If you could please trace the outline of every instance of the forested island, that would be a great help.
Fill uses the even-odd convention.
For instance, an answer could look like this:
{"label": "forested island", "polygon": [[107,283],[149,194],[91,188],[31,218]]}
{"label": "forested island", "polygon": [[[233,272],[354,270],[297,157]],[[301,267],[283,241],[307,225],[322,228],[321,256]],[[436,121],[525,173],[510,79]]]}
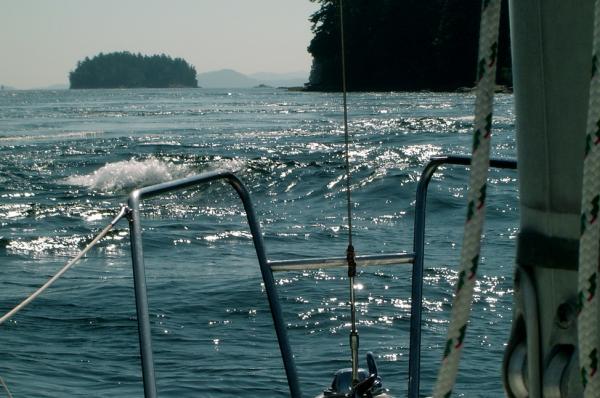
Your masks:
{"label": "forested island", "polygon": [[[476,71],[481,0],[377,0],[344,0],[343,5],[346,57],[347,85],[349,90],[360,91],[422,90],[449,91],[474,86]],[[341,89],[341,66],[339,0],[310,0],[321,4],[321,8],[310,17],[314,36],[308,48],[313,60],[309,81],[306,86],[307,90],[336,91]],[[510,51],[507,1],[503,0],[499,50],[497,83],[511,87]]]}
{"label": "forested island", "polygon": [[114,52],[107,54],[100,53],[91,59],[87,57],[82,61],[78,61],[76,69],[69,73],[70,89],[98,88],[158,88],[181,87],[197,87],[196,69],[181,58],[172,58],[164,54],[148,56],[126,52]]}

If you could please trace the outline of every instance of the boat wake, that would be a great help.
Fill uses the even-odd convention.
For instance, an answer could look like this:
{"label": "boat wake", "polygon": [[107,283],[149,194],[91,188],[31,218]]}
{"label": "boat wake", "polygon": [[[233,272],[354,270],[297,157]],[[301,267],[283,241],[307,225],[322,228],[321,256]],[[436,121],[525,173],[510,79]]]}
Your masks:
{"label": "boat wake", "polygon": [[75,175],[67,178],[63,181],[65,184],[81,186],[100,191],[105,192],[123,191],[185,177],[195,173],[192,169],[184,165],[178,165],[151,157],[147,159],[141,160],[132,159],[127,161],[121,161],[109,163],[90,174],[84,175]]}

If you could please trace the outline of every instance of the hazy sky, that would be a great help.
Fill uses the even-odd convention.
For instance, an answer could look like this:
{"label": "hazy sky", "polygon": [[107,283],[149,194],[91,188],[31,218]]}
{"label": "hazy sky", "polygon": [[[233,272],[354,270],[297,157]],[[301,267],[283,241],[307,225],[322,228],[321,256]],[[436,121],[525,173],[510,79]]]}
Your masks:
{"label": "hazy sky", "polygon": [[311,59],[306,49],[312,37],[308,17],[319,7],[307,0],[0,0],[0,83],[18,88],[33,88],[68,82],[68,74],[76,65],[77,61],[100,52],[127,51],[149,54],[161,53],[184,58],[201,72],[225,68],[235,69],[243,73],[309,71]]}

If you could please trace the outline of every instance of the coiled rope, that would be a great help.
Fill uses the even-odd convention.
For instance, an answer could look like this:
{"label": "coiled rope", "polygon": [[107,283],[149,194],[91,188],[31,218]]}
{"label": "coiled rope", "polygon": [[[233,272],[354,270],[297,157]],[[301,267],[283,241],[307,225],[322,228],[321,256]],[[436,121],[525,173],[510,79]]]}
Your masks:
{"label": "coiled rope", "polygon": [[579,359],[581,378],[584,390],[584,397],[598,397],[600,390],[597,374],[598,366],[598,326],[599,306],[597,294],[600,229],[598,219],[600,195],[600,75],[599,67],[600,47],[600,0],[595,0],[594,30],[591,79],[590,83],[583,176],[581,211],[581,230],[579,249],[578,293],[578,325]]}
{"label": "coiled rope", "polygon": [[455,383],[461,352],[469,318],[479,259],[481,234],[483,228],[490,146],[496,67],[500,10],[500,0],[483,0],[480,28],[479,51],[479,61],[477,67],[477,81],[472,156],[468,194],[468,207],[460,259],[461,269],[458,279],[446,344],[433,395],[434,398],[445,398],[450,396]]}
{"label": "coiled rope", "polygon": [[108,233],[121,218],[128,214],[129,210],[127,207],[123,207],[112,221],[79,253],[71,260],[66,263],[59,271],[37,290],[0,318],[0,326],[13,316],[38,297],[42,293],[48,288],[65,273]]}

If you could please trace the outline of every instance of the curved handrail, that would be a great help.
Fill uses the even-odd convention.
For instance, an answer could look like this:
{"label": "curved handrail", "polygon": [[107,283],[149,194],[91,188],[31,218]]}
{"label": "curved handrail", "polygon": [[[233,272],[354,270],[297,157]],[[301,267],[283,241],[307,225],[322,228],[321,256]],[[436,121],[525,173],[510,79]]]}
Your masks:
{"label": "curved handrail", "polygon": [[300,388],[296,368],[285,325],[271,269],[267,261],[266,252],[259,223],[248,191],[240,179],[231,172],[226,170],[217,170],[198,175],[137,189],[130,194],[128,202],[131,211],[130,222],[131,244],[136,304],[144,389],[146,398],[153,398],[157,397],[151,338],[142,241],[141,237],[140,202],[144,199],[165,193],[219,180],[225,180],[234,188],[243,203],[251,233],[267,295],[291,395],[294,398],[301,398]]}
{"label": "curved handrail", "polygon": [[[441,165],[458,165],[469,166],[471,162],[471,156],[437,156],[431,158],[423,170],[417,188],[415,210],[414,232],[413,251],[415,255],[412,272],[411,303],[411,310],[409,364],[408,397],[419,398],[420,380],[420,360],[421,338],[423,281],[425,234],[425,224],[427,189],[433,175]],[[494,168],[517,169],[517,162],[509,159],[490,159],[489,166]]]}
{"label": "curved handrail", "polygon": [[[190,177],[145,187],[132,192],[129,197],[131,242],[134,273],[134,281],[140,340],[145,396],[149,398],[156,398],[156,391],[147,300],[139,208],[140,202],[144,199],[177,190],[218,180],[226,180],[237,192],[244,205],[268,298],[292,398],[300,398],[301,394],[295,365],[273,277],[271,265],[275,263],[285,264],[289,261],[268,261],[260,227],[248,192],[241,180],[228,170],[218,170]],[[467,156],[440,156],[431,158],[424,169],[417,186],[414,230],[413,253],[406,253],[407,259],[413,260],[411,296],[411,315],[409,365],[408,396],[412,398],[419,398],[422,307],[426,202],[428,185],[433,175],[441,165],[470,165],[471,158]],[[504,159],[490,159],[490,168],[517,169],[517,161]],[[314,260],[301,261],[296,260],[292,262],[314,262]]]}

